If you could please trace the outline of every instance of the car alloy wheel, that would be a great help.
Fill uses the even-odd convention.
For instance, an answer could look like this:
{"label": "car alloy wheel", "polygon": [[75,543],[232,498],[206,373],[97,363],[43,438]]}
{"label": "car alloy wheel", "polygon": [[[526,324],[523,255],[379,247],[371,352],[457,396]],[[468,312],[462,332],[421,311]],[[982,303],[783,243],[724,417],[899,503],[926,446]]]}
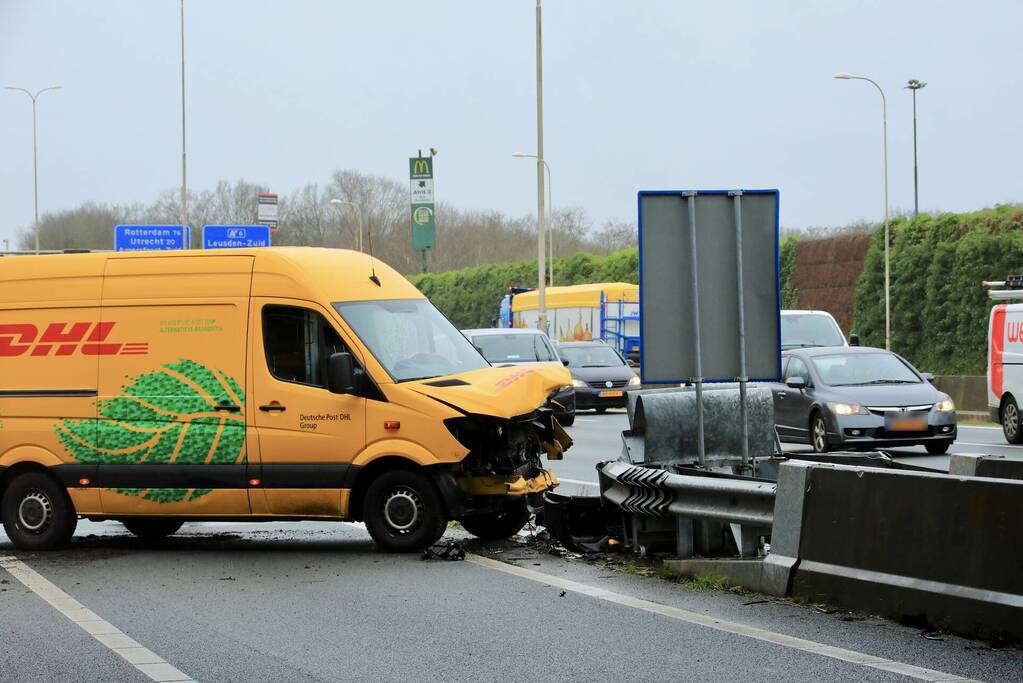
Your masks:
{"label": "car alloy wheel", "polygon": [[827,433],[826,424],[822,415],[818,414],[813,418],[811,429],[811,435],[813,448],[816,453],[824,453],[828,451]]}

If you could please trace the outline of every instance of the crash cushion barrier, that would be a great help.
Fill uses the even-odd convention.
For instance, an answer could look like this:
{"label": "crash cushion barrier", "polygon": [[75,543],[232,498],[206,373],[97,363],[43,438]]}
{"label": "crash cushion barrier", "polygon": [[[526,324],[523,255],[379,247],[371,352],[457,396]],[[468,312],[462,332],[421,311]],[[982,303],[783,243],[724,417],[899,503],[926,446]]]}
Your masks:
{"label": "crash cushion barrier", "polygon": [[[697,410],[696,393],[691,387],[634,392],[629,397],[628,411],[630,430],[625,434],[626,458],[632,462],[659,463],[697,459]],[[739,388],[734,384],[723,385],[707,383],[703,391],[705,453],[708,458],[738,458],[742,452],[742,430]],[[776,453],[772,392],[768,387],[750,384],[747,388],[747,415],[749,452],[752,457]]]}
{"label": "crash cushion barrier", "polygon": [[760,528],[771,528],[775,503],[775,483],[745,477],[727,476],[691,470],[684,474],[665,470],[631,465],[620,461],[601,463],[598,469],[603,499],[626,512],[655,517],[678,517],[748,525]]}
{"label": "crash cushion barrier", "polygon": [[791,461],[780,466],[770,551],[764,569],[774,574],[774,592],[783,588],[794,597],[887,616],[914,626],[946,630],[971,637],[992,638],[1003,636],[1023,639],[1023,481]]}
{"label": "crash cushion barrier", "polygon": [[1023,480],[1023,460],[1014,460],[1002,455],[970,454],[952,454],[950,457],[949,474],[963,476],[973,476]]}
{"label": "crash cushion barrier", "polygon": [[948,394],[954,401],[959,412],[976,413],[982,413],[986,415],[988,411],[987,400],[987,381],[985,375],[975,376],[941,375],[935,377],[932,383],[937,389]]}

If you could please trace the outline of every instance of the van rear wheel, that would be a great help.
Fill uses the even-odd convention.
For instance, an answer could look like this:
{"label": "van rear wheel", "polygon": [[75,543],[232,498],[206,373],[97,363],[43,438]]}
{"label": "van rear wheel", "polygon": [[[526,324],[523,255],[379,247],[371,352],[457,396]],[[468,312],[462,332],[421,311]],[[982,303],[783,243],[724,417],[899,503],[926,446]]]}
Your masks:
{"label": "van rear wheel", "polygon": [[433,544],[441,537],[447,525],[447,519],[440,496],[433,482],[424,474],[408,470],[393,470],[383,474],[373,481],[366,493],[364,507],[364,517],[368,532],[380,548],[388,552],[415,552]]}
{"label": "van rear wheel", "polygon": [[148,541],[156,541],[161,540],[177,532],[183,526],[183,521],[167,518],[130,518],[120,520],[127,530],[141,539]]}
{"label": "van rear wheel", "polygon": [[459,520],[463,527],[472,534],[484,540],[498,540],[507,538],[515,534],[523,528],[529,519],[530,514],[524,499],[509,501],[496,512],[468,516]]}
{"label": "van rear wheel", "polygon": [[17,548],[27,550],[49,550],[65,545],[71,538],[77,525],[77,518],[73,504],[65,489],[50,476],[42,472],[28,472],[16,477],[11,483],[4,494],[0,514],[7,535]]}
{"label": "van rear wheel", "polygon": [[1021,429],[1019,407],[1014,397],[1010,395],[1006,397],[1001,409],[1001,421],[1004,435],[1008,443],[1017,444],[1023,442],[1023,429]]}

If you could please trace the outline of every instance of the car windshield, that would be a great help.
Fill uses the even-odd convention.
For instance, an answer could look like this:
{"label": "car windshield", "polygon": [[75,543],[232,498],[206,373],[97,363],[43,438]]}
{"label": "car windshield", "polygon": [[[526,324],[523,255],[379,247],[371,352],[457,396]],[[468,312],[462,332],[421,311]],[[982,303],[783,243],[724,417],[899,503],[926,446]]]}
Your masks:
{"label": "car windshield", "polygon": [[808,314],[789,314],[781,316],[781,340],[783,349],[806,347],[833,346],[845,346],[844,337],[834,321],[826,315]]}
{"label": "car windshield", "polygon": [[901,358],[886,352],[832,355],[812,357],[812,362],[822,382],[827,385],[834,386],[869,385],[874,384],[917,384],[923,381]]}
{"label": "car windshield", "polygon": [[542,362],[557,361],[557,358],[542,334],[534,334],[509,333],[499,334],[473,335],[472,342],[490,363]]}
{"label": "car windshield", "polygon": [[607,346],[601,345],[588,345],[584,346],[560,346],[559,350],[562,358],[568,361],[571,367],[608,367],[621,366],[625,364],[615,350]]}
{"label": "car windshield", "polygon": [[334,303],[333,306],[394,380],[399,382],[458,373],[488,367],[488,363],[458,330],[427,300],[384,300],[362,302]]}

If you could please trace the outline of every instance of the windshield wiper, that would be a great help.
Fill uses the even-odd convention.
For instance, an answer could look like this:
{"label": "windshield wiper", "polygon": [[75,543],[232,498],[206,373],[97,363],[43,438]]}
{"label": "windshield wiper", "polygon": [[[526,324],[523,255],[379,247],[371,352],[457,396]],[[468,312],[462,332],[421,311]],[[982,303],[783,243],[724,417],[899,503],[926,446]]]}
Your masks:
{"label": "windshield wiper", "polygon": [[917,383],[912,381],[907,380],[885,379],[878,379],[863,383],[864,385],[883,384],[898,384]]}

